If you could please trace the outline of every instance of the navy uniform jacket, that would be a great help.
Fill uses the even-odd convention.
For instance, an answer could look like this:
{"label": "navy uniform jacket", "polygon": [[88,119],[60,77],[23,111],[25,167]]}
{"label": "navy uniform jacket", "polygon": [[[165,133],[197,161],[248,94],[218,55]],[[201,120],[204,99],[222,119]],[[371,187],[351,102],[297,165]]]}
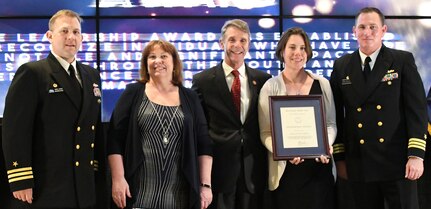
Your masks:
{"label": "navy uniform jacket", "polygon": [[77,68],[80,72],[82,83],[82,106],[70,97],[71,88],[68,75],[51,52],[47,58],[39,61],[27,63],[21,66],[17,71],[7,94],[3,123],[3,138],[2,142],[9,185],[12,192],[33,187],[33,206],[43,208],[79,208],[88,207],[95,204],[95,186],[94,171],[97,167],[98,161],[94,159],[94,153],[96,134],[96,130],[100,124],[100,91],[99,87],[100,79],[98,71],[90,67],[77,62]]}
{"label": "navy uniform jacket", "polygon": [[242,160],[244,167],[244,177],[248,191],[254,194],[255,190],[263,191],[267,181],[267,155],[265,147],[261,144],[259,131],[257,105],[258,103],[258,96],[263,85],[271,76],[262,71],[256,70],[251,68],[246,65],[245,70],[248,77],[248,85],[250,89],[250,102],[248,112],[245,120],[243,124],[237,115],[231,95],[226,80],[221,63],[216,66],[197,74],[193,78],[193,82],[192,89],[198,93],[202,103],[208,123],[210,138],[214,141],[212,176],[212,183],[213,189],[217,192],[227,192],[236,187],[236,182],[241,172]]}
{"label": "navy uniform jacket", "polygon": [[424,158],[427,127],[427,112],[424,88],[412,54],[408,52],[388,48],[383,45],[367,82],[365,82],[362,71],[361,62],[358,50],[351,54],[346,55],[335,61],[334,68],[330,81],[333,90],[336,109],[338,133],[334,145],[334,156],[336,160],[345,158],[349,180],[371,182],[403,179],[405,175],[405,166],[410,155]]}

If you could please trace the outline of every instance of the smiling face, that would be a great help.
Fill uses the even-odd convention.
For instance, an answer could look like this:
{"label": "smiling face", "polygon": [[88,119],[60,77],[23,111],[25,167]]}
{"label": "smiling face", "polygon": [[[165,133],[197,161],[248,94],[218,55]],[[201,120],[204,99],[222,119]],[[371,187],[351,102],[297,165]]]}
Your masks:
{"label": "smiling face", "polygon": [[70,63],[75,59],[75,56],[81,46],[83,37],[81,33],[81,25],[78,19],[74,17],[64,16],[59,16],[55,21],[49,31],[47,31],[46,36],[51,44],[53,52],[64,59]]}
{"label": "smiling face", "polygon": [[305,42],[301,35],[294,34],[289,37],[289,38],[286,44],[285,48],[283,52],[283,58],[285,66],[286,69],[297,70],[298,70],[302,69],[307,61],[307,55]]}
{"label": "smiling face", "polygon": [[154,46],[150,52],[147,59],[147,68],[149,73],[150,79],[165,79],[171,81],[173,76],[174,64],[172,55],[164,50],[163,49],[160,45],[154,45]]}
{"label": "smiling face", "polygon": [[353,28],[353,32],[357,39],[360,49],[364,54],[369,55],[374,52],[382,46],[382,39],[387,30],[387,26],[382,24],[382,21],[379,15],[375,12],[368,12],[366,13],[362,13],[357,17],[356,24]]}
{"label": "smiling face", "polygon": [[248,33],[244,32],[236,27],[232,26],[227,28],[223,38],[220,40],[220,44],[225,53],[224,61],[230,66],[234,69],[238,69],[244,62],[244,59],[249,49],[250,39]]}

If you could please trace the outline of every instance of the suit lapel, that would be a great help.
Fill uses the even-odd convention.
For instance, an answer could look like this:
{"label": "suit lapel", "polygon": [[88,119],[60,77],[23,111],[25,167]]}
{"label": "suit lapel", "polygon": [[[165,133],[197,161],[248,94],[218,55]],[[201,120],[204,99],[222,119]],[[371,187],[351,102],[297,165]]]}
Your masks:
{"label": "suit lapel", "polygon": [[258,98],[257,87],[256,75],[255,75],[254,71],[250,70],[250,69],[246,64],[246,72],[248,79],[248,86],[250,95],[249,106],[244,123],[244,124],[247,123],[248,119],[249,117],[250,119],[250,114],[254,114],[254,108],[253,108],[257,102]]}
{"label": "suit lapel", "polygon": [[386,48],[383,44],[370,75],[367,83],[363,76],[361,62],[358,50],[353,53],[350,61],[346,67],[351,67],[347,71],[347,75],[352,82],[353,87],[355,91],[358,96],[354,98],[357,106],[361,106],[375,91],[375,88],[377,88],[381,82],[381,80],[387,71],[390,67],[393,61],[389,53],[388,54]]}
{"label": "suit lapel", "polygon": [[372,94],[381,82],[381,80],[387,71],[390,67],[392,60],[391,56],[387,53],[386,54],[385,46],[382,46],[373,68],[370,75],[369,81],[367,82],[366,95],[368,97]]}
{"label": "suit lapel", "polygon": [[79,62],[77,62],[77,66],[80,71],[82,85],[83,91],[82,95],[82,99],[81,116],[87,115],[86,114],[86,113],[90,104],[90,100],[92,96],[93,90],[93,84],[89,78],[90,78],[87,71],[85,69]]}
{"label": "suit lapel", "polygon": [[52,74],[54,80],[58,82],[62,88],[77,110],[81,109],[80,108],[80,104],[77,100],[73,98],[73,87],[72,87],[70,82],[69,81],[69,76],[58,61],[57,60],[54,55],[50,53],[48,57],[49,62],[48,62],[50,66]]}
{"label": "suit lapel", "polygon": [[362,69],[361,59],[360,58],[359,52],[357,49],[352,55],[352,57],[349,62],[346,66],[346,73],[347,77],[342,79],[347,79],[351,80],[352,86],[358,97],[355,97],[355,98],[357,105],[361,104],[366,98],[367,97],[364,90],[366,89],[366,84]]}

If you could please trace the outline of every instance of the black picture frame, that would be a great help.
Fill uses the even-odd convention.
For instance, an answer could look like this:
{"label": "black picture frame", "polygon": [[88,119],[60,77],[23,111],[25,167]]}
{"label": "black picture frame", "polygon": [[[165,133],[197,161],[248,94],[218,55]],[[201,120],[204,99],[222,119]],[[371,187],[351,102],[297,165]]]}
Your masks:
{"label": "black picture frame", "polygon": [[323,107],[323,100],[322,95],[300,95],[296,96],[269,96],[271,130],[273,147],[273,156],[274,160],[289,160],[298,157],[309,159],[319,157],[322,155],[330,157],[325,114]]}

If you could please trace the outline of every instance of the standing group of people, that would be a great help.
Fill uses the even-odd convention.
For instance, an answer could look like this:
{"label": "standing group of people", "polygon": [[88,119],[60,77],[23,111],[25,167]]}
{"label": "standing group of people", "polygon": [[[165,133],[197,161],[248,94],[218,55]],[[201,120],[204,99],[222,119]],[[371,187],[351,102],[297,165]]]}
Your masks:
{"label": "standing group of people", "polygon": [[[138,82],[128,85],[120,97],[112,114],[106,143],[112,183],[112,206],[120,208],[156,209],[259,209],[264,208],[287,209],[336,209],[335,177],[349,180],[357,209],[418,209],[417,180],[423,175],[427,132],[427,102],[422,82],[411,53],[388,48],[381,41],[387,29],[383,14],[376,8],[366,7],[357,14],[353,31],[359,43],[359,49],[336,60],[330,80],[305,71],[304,66],[312,57],[312,48],[306,32],[297,27],[287,29],[280,38],[276,50],[276,57],[284,64],[281,73],[272,79],[269,74],[251,68],[243,61],[250,48],[250,31],[246,22],[236,19],[227,21],[221,29],[220,45],[226,55],[218,65],[194,75],[191,90],[182,85],[182,62],[176,49],[171,43],[163,40],[150,41],[143,51]],[[74,11],[60,10],[50,20],[46,35],[53,48],[46,59],[22,65],[18,70],[7,94],[3,125],[2,143],[9,185],[12,193],[10,208],[69,208],[94,208],[96,203],[95,172],[98,168],[97,150],[106,148],[98,145],[102,137],[100,117],[100,76],[96,70],[77,61],[75,57],[82,42],[81,19]],[[269,97],[278,95],[322,95],[329,148],[334,158],[323,155],[315,159],[305,159],[299,156],[289,160],[274,160],[270,116]]]}

